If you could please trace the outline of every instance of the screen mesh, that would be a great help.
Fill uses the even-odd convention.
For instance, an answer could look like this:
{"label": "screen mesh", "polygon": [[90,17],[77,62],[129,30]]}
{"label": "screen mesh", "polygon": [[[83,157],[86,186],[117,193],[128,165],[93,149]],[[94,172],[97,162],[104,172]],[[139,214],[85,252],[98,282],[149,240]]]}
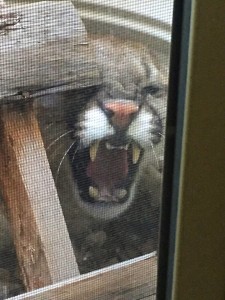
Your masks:
{"label": "screen mesh", "polygon": [[[1,141],[0,157],[1,163],[0,187],[2,196],[0,203],[0,300],[48,285],[151,253],[156,258],[157,254],[161,190],[163,171],[164,139],[165,130],[170,36],[173,2],[157,0],[147,1],[116,1],[97,0],[93,1],[74,1],[72,6],[68,1],[30,2],[25,4],[20,2],[5,1],[0,1],[0,53],[2,66],[0,71]],[[156,270],[154,268],[151,280],[156,288]],[[141,299],[132,292],[126,299]]]}

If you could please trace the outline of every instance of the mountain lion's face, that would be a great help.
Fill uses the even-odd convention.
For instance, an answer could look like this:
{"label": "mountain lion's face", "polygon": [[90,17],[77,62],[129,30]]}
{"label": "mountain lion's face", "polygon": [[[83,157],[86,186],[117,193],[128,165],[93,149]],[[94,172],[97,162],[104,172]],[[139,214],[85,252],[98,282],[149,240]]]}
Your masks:
{"label": "mountain lion's face", "polygon": [[73,172],[77,190],[77,200],[80,206],[93,216],[102,219],[114,218],[126,210],[136,195],[136,188],[138,175],[145,164],[145,156],[149,153],[154,152],[154,147],[160,141],[162,134],[162,122],[157,109],[157,101],[161,97],[163,88],[158,71],[152,62],[150,56],[142,49],[137,49],[113,40],[98,39],[91,41],[97,57],[97,61],[103,77],[103,86],[88,102],[83,109],[77,109],[73,125],[73,135],[76,147],[72,160]]}

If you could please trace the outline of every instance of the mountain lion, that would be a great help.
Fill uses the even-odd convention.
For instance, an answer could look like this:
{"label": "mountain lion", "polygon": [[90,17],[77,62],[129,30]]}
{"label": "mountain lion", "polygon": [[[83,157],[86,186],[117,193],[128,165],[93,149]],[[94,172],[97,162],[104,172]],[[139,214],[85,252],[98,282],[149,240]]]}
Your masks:
{"label": "mountain lion", "polygon": [[[154,207],[159,205],[161,178],[160,170],[163,159],[163,139],[165,123],[166,101],[166,85],[165,80],[155,65],[149,50],[141,45],[129,42],[122,42],[113,37],[105,38],[91,38],[91,46],[96,55],[97,63],[102,75],[103,81],[101,88],[94,92],[91,97],[82,97],[73,105],[73,95],[68,96],[63,105],[65,113],[64,117],[70,130],[71,148],[67,150],[72,171],[74,195],[74,200],[81,210],[97,220],[108,220],[116,218],[125,212],[134,201],[138,202],[138,193],[144,186],[149,195],[149,201]],[[67,100],[71,97],[71,102]]]}
{"label": "mountain lion", "polygon": [[[80,101],[73,101],[75,96],[71,91],[67,96],[54,96],[60,101],[52,101],[47,97],[43,108],[46,113],[39,114],[40,123],[50,163],[65,217],[71,237],[82,235],[85,231],[90,232],[90,227],[98,224],[111,222],[121,228],[121,219],[136,220],[138,224],[150,219],[152,212],[159,208],[163,158],[163,151],[166,108],[166,90],[167,82],[157,67],[149,49],[137,43],[120,41],[113,37],[98,38],[90,37],[90,43],[96,57],[98,67],[101,73],[103,82],[101,87],[97,89],[90,95],[86,95],[84,90],[80,95],[76,94]],[[56,114],[63,115],[61,123],[57,118]],[[5,218],[0,218],[0,222],[6,222]],[[8,226],[0,226],[2,230]],[[0,236],[4,236],[3,232]]]}

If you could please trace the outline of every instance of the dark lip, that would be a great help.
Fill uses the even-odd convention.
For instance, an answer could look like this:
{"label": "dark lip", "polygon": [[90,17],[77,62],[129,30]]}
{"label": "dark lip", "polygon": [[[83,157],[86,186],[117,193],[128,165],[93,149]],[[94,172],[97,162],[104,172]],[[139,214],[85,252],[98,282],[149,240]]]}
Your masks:
{"label": "dark lip", "polygon": [[129,136],[126,135],[126,131],[118,131],[112,135],[102,139],[101,142],[109,142],[111,145],[116,147],[125,146],[133,141],[132,140]]}

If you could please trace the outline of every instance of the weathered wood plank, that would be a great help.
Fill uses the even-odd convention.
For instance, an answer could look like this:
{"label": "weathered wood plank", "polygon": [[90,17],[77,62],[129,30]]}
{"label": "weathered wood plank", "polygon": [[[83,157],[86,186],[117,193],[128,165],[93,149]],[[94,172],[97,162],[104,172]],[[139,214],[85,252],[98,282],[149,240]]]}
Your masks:
{"label": "weathered wood plank", "polygon": [[41,2],[32,4],[16,5],[0,9],[0,15],[4,20],[7,15],[16,15],[17,17],[14,25],[0,27],[0,104],[24,99],[24,94],[21,92],[29,92],[30,98],[67,90],[72,89],[77,89],[100,84],[99,73],[95,64],[95,60],[91,50],[88,45],[84,26],[72,4],[68,1],[59,1],[55,2]]}
{"label": "weathered wood plank", "polygon": [[157,259],[155,252],[132,260],[114,265],[88,274],[82,275],[80,277],[71,279],[33,292],[10,298],[12,300],[41,300],[45,299],[66,300],[72,300],[76,299],[83,300],[122,300],[149,299],[153,300],[155,296],[156,286]]}
{"label": "weathered wood plank", "polygon": [[0,157],[0,177],[1,191],[7,206],[12,228],[13,237],[21,272],[25,286],[28,291],[35,289],[70,278],[79,274],[78,269],[59,201],[42,140],[33,110],[27,106],[22,109],[2,109],[0,125],[1,132]]}

